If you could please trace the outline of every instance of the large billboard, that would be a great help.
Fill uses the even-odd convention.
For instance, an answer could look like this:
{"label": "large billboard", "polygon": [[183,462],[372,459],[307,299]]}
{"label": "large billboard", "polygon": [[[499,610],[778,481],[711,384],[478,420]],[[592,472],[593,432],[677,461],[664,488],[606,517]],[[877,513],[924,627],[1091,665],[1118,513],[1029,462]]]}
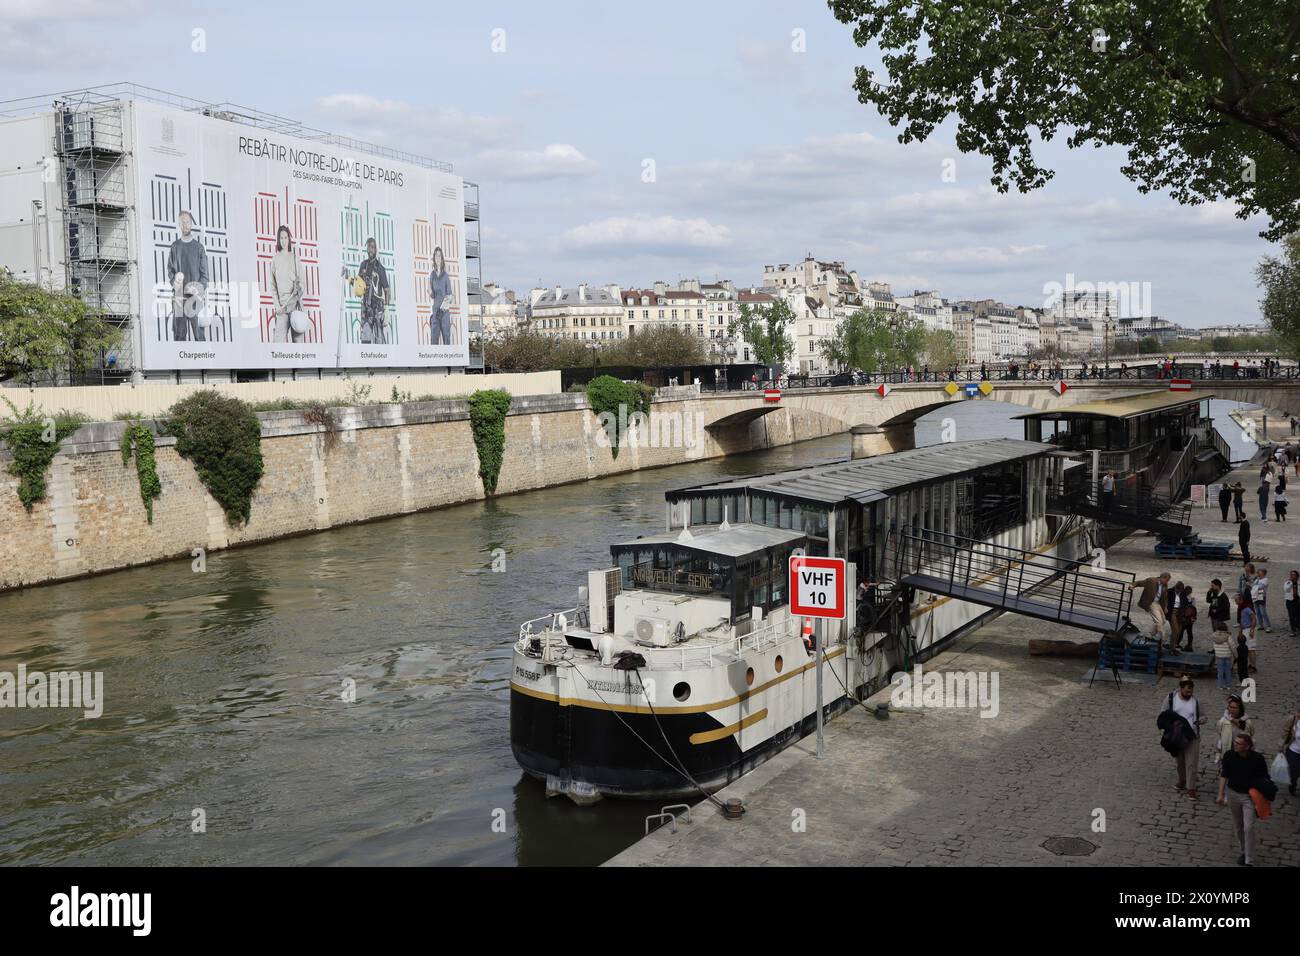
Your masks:
{"label": "large billboard", "polygon": [[448,173],[204,115],[135,100],[134,145],[142,315],[140,332],[143,369],[205,369],[462,366],[468,364],[462,179]]}

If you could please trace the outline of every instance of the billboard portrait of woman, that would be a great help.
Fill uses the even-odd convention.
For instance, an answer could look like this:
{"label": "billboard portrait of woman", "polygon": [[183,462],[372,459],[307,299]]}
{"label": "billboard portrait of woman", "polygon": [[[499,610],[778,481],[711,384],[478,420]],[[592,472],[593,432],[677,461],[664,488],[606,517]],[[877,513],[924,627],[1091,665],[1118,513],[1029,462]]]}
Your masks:
{"label": "billboard portrait of woman", "polygon": [[430,338],[431,344],[453,345],[451,308],[454,304],[454,293],[451,278],[446,269],[444,255],[441,247],[435,247],[432,256],[432,267],[429,277],[430,293],[432,301],[432,311],[430,319]]}

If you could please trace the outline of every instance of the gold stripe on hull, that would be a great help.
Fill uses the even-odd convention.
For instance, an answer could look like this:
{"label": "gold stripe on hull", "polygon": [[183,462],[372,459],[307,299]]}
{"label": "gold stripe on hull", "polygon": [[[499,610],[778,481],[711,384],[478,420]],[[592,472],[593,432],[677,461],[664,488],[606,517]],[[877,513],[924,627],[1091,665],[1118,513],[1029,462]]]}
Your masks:
{"label": "gold stripe on hull", "polygon": [[690,735],[689,742],[694,745],[699,745],[714,742],[732,735],[766,718],[768,710],[764,708],[758,712],[745,718],[738,722],[728,726],[705,732],[700,732]]}

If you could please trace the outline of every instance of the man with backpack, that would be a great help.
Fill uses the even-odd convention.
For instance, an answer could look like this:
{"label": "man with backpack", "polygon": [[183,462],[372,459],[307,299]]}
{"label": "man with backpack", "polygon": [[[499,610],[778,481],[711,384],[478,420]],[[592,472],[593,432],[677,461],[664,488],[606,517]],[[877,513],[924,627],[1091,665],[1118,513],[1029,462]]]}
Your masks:
{"label": "man with backpack", "polygon": [[1163,731],[1161,746],[1175,758],[1178,778],[1176,789],[1180,791],[1186,790],[1187,796],[1194,800],[1198,798],[1197,779],[1199,768],[1199,726],[1205,722],[1205,718],[1201,716],[1198,699],[1194,696],[1194,682],[1188,675],[1182,675],[1179,680],[1178,691],[1169,693],[1165,705],[1157,719],[1157,727]]}

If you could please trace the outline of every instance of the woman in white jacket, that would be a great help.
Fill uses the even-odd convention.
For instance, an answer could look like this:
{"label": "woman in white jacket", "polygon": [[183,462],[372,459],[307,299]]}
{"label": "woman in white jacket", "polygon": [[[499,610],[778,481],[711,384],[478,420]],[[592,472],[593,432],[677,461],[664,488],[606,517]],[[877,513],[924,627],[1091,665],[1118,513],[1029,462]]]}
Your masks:
{"label": "woman in white jacket", "polygon": [[277,231],[276,250],[270,269],[270,284],[275,307],[275,319],[273,342],[301,342],[305,340],[306,330],[300,333],[293,330],[290,323],[291,313],[302,308],[301,301],[305,287],[303,266],[293,247],[291,232],[287,226],[281,225]]}

